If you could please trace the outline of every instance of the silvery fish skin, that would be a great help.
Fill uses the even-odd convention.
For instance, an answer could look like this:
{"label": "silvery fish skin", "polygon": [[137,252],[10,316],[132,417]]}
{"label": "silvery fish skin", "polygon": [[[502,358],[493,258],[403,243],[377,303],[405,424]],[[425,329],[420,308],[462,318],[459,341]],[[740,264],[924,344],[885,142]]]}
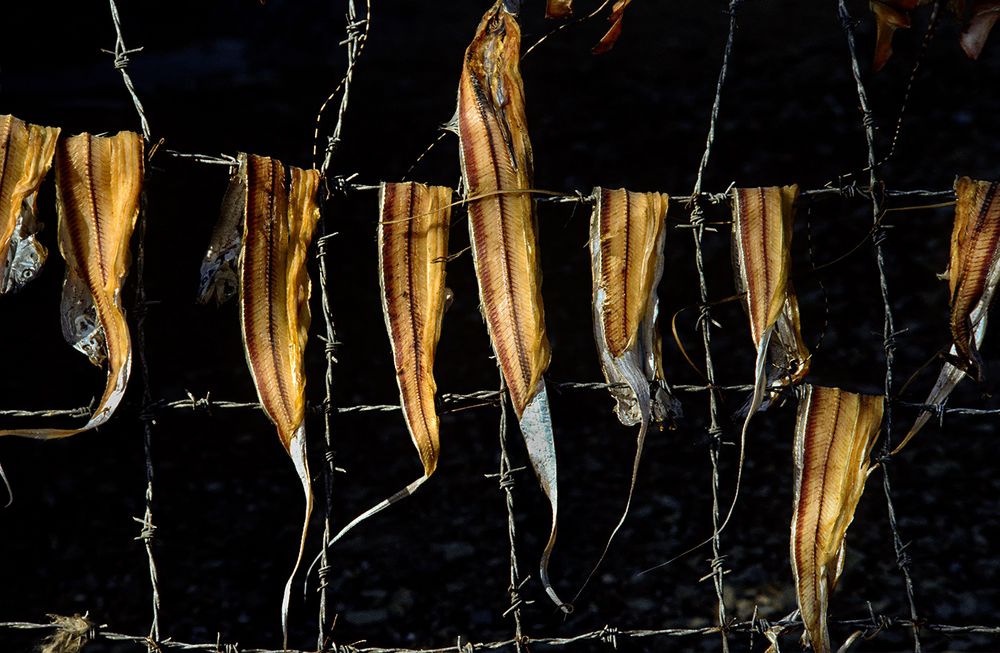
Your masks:
{"label": "silvery fish skin", "polygon": [[242,227],[244,219],[247,190],[247,155],[241,152],[237,157],[237,165],[231,172],[230,180],[223,201],[219,219],[214,227],[209,247],[203,259],[201,269],[198,302],[204,305],[214,300],[217,305],[223,304],[238,294],[239,280],[237,267],[242,241]]}
{"label": "silvery fish skin", "polygon": [[380,192],[380,219],[378,227],[379,273],[383,311],[392,349],[404,418],[423,465],[425,478],[436,470],[440,452],[439,421],[435,404],[436,384],[433,372],[435,353],[440,336],[445,304],[445,267],[447,260],[452,190],[446,187],[409,183],[383,183]]}
{"label": "silvery fish skin", "polygon": [[309,301],[311,284],[305,264],[307,251],[319,217],[319,209],[316,200],[320,177],[318,171],[291,167],[287,185],[285,167],[276,159],[250,155],[245,165],[246,187],[244,229],[238,265],[240,320],[247,360],[259,398],[269,419],[275,424],[280,441],[292,459],[304,492],[305,512],[298,556],[285,588],[282,606],[282,626],[286,641],[291,586],[302,557],[312,505],[312,493],[306,453],[305,422],[305,378],[303,362],[310,320]]}
{"label": "silvery fish skin", "polygon": [[[986,332],[988,312],[1000,278],[1000,183],[974,180],[961,176],[955,182],[956,200],[955,220],[951,239],[949,268],[945,275],[949,282],[951,312],[950,320],[953,343],[949,355],[936,382],[924,403],[928,405],[938,405],[944,402],[958,383],[967,375],[977,379],[981,377],[982,361],[978,351]],[[933,414],[929,411],[923,411],[906,436],[892,453],[900,452],[928,421]]]}
{"label": "silvery fish skin", "polygon": [[483,18],[472,42],[467,49],[460,82],[457,117],[462,173],[467,194],[470,236],[482,308],[496,356],[517,415],[534,470],[550,502],[552,517],[550,536],[540,562],[540,578],[550,597],[557,605],[564,605],[555,593],[548,578],[548,561],[556,539],[558,494],[554,440],[543,374],[551,357],[545,330],[535,218],[530,190],[532,186],[532,153],[526,125],[523,85],[519,71],[520,31],[515,15],[508,9],[506,0],[498,0]]}
{"label": "silvery fish skin", "polygon": [[52,165],[60,129],[29,124],[9,115],[0,115],[0,295],[18,291],[37,276],[47,257],[47,250],[34,236],[43,226],[37,219],[37,191]]}
{"label": "silvery fish skin", "polygon": [[799,405],[794,442],[794,508],[791,526],[790,552],[798,601],[804,626],[803,643],[818,653],[832,652],[827,622],[829,598],[843,569],[846,532],[854,517],[854,513],[872,469],[870,457],[882,420],[885,399],[881,396],[861,395],[837,389],[805,384]]}
{"label": "silvery fish skin", "polygon": [[0,435],[14,435],[47,439],[71,436],[105,423],[117,407],[125,391],[131,368],[131,342],[121,298],[121,289],[130,263],[129,242],[139,213],[143,174],[143,142],[141,136],[132,132],[122,132],[112,137],[99,137],[83,134],[60,141],[56,152],[56,169],[59,247],[67,266],[62,301],[61,318],[64,336],[71,345],[86,355],[97,366],[107,365],[108,371],[106,387],[91,418],[83,427],[74,429],[24,429],[0,431]]}

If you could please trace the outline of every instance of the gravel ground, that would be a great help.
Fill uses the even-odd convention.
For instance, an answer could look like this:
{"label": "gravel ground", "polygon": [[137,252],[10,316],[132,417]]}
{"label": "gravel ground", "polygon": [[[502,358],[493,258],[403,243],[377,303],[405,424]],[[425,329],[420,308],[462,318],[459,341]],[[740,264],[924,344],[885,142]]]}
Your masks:
{"label": "gravel ground", "polygon": [[[561,33],[526,59],[523,68],[539,188],[568,191],[600,185],[688,194],[701,154],[728,22],[722,1],[634,4],[614,53],[594,58],[588,50],[604,30],[601,20]],[[293,471],[263,414],[219,410],[165,414],[154,423],[156,553],[160,571],[163,634],[179,641],[280,645],[279,603],[298,537],[301,496]],[[488,407],[443,416],[443,458],[435,478],[409,500],[366,523],[333,549],[329,581],[337,642],[416,647],[509,638],[507,513],[494,474],[498,468],[497,409]],[[157,138],[182,151],[268,153],[307,166],[314,111],[342,72],[342,3],[169,2],[143,4],[121,1],[127,45],[145,47],[129,67]],[[144,488],[140,377],[136,373],[119,415],[101,431],[57,442],[2,440],[0,458],[16,492],[14,504],[0,512],[0,621],[45,621],[45,614],[86,612],[116,632],[145,633],[150,620],[149,579],[138,533]],[[599,573],[564,619],[542,593],[534,570],[547,530],[547,506],[529,471],[516,472],[515,501],[527,634],[565,637],[611,624],[621,629],[712,626],[718,618],[706,547],[646,574],[711,533],[712,489],[704,394],[684,394],[685,419],[650,438],[631,515]],[[705,189],[797,182],[813,189],[864,166],[866,151],[846,44],[832,3],[746,2],[742,12]],[[1000,625],[1000,483],[992,440],[996,419],[949,416],[942,426],[931,424],[889,468],[899,525],[912,565],[918,614],[931,623]],[[154,395],[252,401],[254,394],[241,349],[236,309],[194,306],[198,266],[224,188],[226,170],[163,159],[154,162],[148,185],[147,350]],[[359,66],[336,171],[366,182],[400,178],[453,111],[462,53],[487,2],[463,2],[444,10],[431,2],[376,3],[370,42]],[[877,393],[883,384],[882,313],[866,200],[819,202],[797,217],[793,255],[806,339],[814,348],[813,381]],[[21,32],[0,44],[0,111],[74,132],[135,128],[131,106],[106,53],[114,35],[103,5],[44,2],[10,8]],[[958,26],[945,16],[920,71],[895,157],[882,171],[890,188],[949,188],[956,174],[998,178],[1000,43],[990,43],[978,64],[966,61],[957,45]],[[722,538],[727,616],[777,620],[795,608],[788,552],[794,403],[754,418],[738,508]],[[573,596],[596,559],[625,502],[635,434],[617,423],[603,393],[564,392],[551,397],[560,460],[561,530],[550,571],[561,594]],[[397,402],[377,291],[373,195],[358,193],[329,203],[331,290],[340,341],[333,399],[339,405]],[[63,266],[55,255],[41,278],[18,297],[5,298],[6,375],[1,408],[46,408],[85,405],[103,378],[62,342],[56,317]],[[933,276],[946,267],[952,210],[945,208],[892,212],[886,250],[888,280],[898,327],[897,388],[948,342],[946,285]],[[539,207],[547,319],[553,350],[550,380],[600,380],[591,327],[586,211],[566,205]],[[333,422],[337,466],[334,518],[342,522],[416,477],[420,468],[399,413],[336,416]],[[905,618],[909,611],[888,524],[881,471],[873,476],[848,536],[847,566],[830,608],[834,619]],[[451,393],[496,387],[498,381],[479,311],[471,260],[467,253],[448,265],[456,300],[445,321],[437,368],[438,387]],[[851,2],[882,149],[889,142],[927,18],[926,8],[896,40],[896,55],[881,74],[868,73],[874,30],[865,2]],[[698,300],[692,241],[682,207],[672,204],[661,303],[667,317]],[[754,362],[743,313],[732,301],[714,310],[713,351],[720,384],[749,383]],[[728,225],[704,236],[708,284],[713,301],[732,296]],[[724,394],[721,502],[732,497],[736,471],[736,415],[746,395]],[[316,576],[293,602],[290,646],[315,647]],[[449,137],[416,168],[416,179],[453,185],[458,176],[455,138]],[[924,651],[1000,650],[1000,639],[923,633]],[[720,650],[720,638],[620,641],[625,650]],[[949,405],[998,409],[990,375],[984,385],[963,382]],[[324,362],[317,318],[307,359],[310,401],[322,400]],[[889,628],[851,650],[887,651],[913,648],[904,629]],[[700,382],[667,334],[666,363],[672,383]],[[694,310],[679,315],[678,332],[695,361],[703,361]],[[526,43],[548,31],[539,2],[529,2],[523,19]],[[933,363],[914,377],[901,398],[920,402],[937,372]],[[0,651],[31,651],[36,639],[0,629]],[[51,183],[41,195],[47,243],[55,249]],[[450,249],[456,253],[467,245],[464,215],[458,212]],[[916,415],[902,406],[894,413],[896,439]],[[765,650],[765,641],[734,635],[736,650]],[[986,367],[997,370],[998,339],[986,337]],[[516,468],[528,463],[514,432],[510,451]],[[137,650],[97,641],[87,653]],[[316,519],[308,551],[317,552],[322,525]],[[710,220],[725,221],[723,207],[711,207]],[[607,650],[599,641],[568,650]],[[323,424],[308,424],[318,446]],[[834,627],[835,643],[850,631]]]}

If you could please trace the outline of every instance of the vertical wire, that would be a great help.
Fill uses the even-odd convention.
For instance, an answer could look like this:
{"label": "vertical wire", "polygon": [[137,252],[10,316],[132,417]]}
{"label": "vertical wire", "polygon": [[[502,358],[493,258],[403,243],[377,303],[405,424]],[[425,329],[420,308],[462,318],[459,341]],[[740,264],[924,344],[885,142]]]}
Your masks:
{"label": "vertical wire", "polygon": [[909,557],[905,550],[906,546],[899,532],[891,489],[889,466],[892,437],[893,397],[893,371],[895,340],[900,332],[896,331],[886,276],[883,242],[886,236],[885,227],[881,224],[883,195],[879,188],[878,163],[876,156],[875,123],[861,76],[854,35],[853,20],[846,6],[845,0],[838,0],[838,14],[846,34],[851,61],[852,71],[856,85],[868,150],[869,187],[876,232],[873,241],[884,309],[883,343],[886,365],[884,392],[886,398],[884,412],[885,436],[883,440],[880,458],[884,491],[898,567],[903,575],[907,594],[915,653],[920,653],[922,648],[919,631],[920,626],[916,605]]}
{"label": "vertical wire", "polygon": [[504,616],[512,614],[515,628],[514,639],[516,650],[520,653],[525,650],[525,642],[522,625],[521,608],[523,601],[520,596],[520,590],[524,582],[520,577],[516,546],[516,531],[513,490],[515,481],[510,463],[507,446],[507,423],[508,417],[506,385],[501,372],[499,401],[500,411],[499,434],[500,453],[499,482],[499,487],[504,494],[507,516],[507,527],[510,550],[509,559],[510,584],[508,590],[510,605]]}
{"label": "vertical wire", "polygon": [[728,7],[729,21],[728,33],[711,113],[705,147],[699,165],[692,197],[690,221],[695,249],[695,259],[699,282],[700,302],[700,313],[698,325],[702,332],[709,400],[709,415],[710,459],[712,470],[712,519],[713,523],[711,573],[717,601],[717,616],[721,632],[723,653],[728,653],[729,649],[723,579],[725,573],[721,551],[719,485],[719,460],[722,430],[719,424],[719,409],[715,386],[714,366],[711,351],[711,319],[702,243],[704,232],[704,216],[699,197],[715,137],[715,130],[721,103],[722,92],[726,79],[735,36],[737,11],[743,0],[730,0]]}

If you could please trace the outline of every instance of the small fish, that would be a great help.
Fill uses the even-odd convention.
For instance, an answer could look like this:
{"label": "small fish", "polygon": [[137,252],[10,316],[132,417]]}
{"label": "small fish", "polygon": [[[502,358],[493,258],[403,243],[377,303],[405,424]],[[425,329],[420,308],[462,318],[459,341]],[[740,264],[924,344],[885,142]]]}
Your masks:
{"label": "small fish", "polygon": [[[1000,182],[977,181],[961,176],[955,183],[956,200],[955,219],[951,240],[949,268],[943,277],[948,279],[950,294],[950,321],[953,344],[948,357],[936,382],[924,404],[938,405],[944,402],[959,381],[967,375],[977,380],[982,381],[982,360],[978,350],[985,335],[988,311],[1000,279]],[[893,453],[900,452],[929,420],[933,413],[924,410]]]}
{"label": "small fish", "polygon": [[9,115],[0,115],[0,294],[16,292],[37,276],[47,257],[47,250],[36,238],[35,234],[42,228],[37,219],[37,192],[51,166],[60,129],[29,124]]}
{"label": "small fish", "polygon": [[628,426],[640,424],[630,487],[625,509],[593,571],[599,567],[613,539],[626,519],[637,479],[639,465],[650,421],[661,422],[680,412],[679,404],[669,393],[664,379],[661,356],[662,344],[657,322],[658,314],[657,289],[662,275],[665,237],[665,218],[669,201],[668,195],[596,188],[593,193],[597,200],[590,224],[590,246],[593,287],[593,317],[595,337],[604,375],[616,404],[615,409],[619,421]]}
{"label": "small fish", "polygon": [[222,221],[231,221],[231,211],[241,204],[244,226],[237,269],[241,327],[247,360],[259,398],[267,415],[276,427],[281,444],[290,456],[301,483],[305,501],[305,511],[298,555],[285,588],[282,605],[282,627],[286,646],[291,586],[303,555],[313,500],[306,454],[304,354],[310,321],[309,300],[311,284],[305,264],[306,256],[319,216],[316,197],[320,178],[318,171],[290,167],[287,184],[285,167],[276,159],[252,155],[241,160],[240,171],[230,184],[233,204],[224,203]]}
{"label": "small fish", "polygon": [[520,29],[515,16],[507,7],[505,0],[497,0],[481,21],[473,41],[467,49],[460,82],[457,118],[462,173],[467,195],[470,234],[482,308],[492,343],[537,477],[550,502],[552,517],[550,535],[540,562],[540,579],[549,596],[558,606],[564,606],[549,582],[548,562],[556,540],[558,493],[554,439],[543,373],[550,362],[550,349],[545,330],[534,206],[530,193],[533,177],[531,148],[526,125],[523,85],[519,69]]}
{"label": "small fish", "polygon": [[229,183],[223,201],[219,219],[213,230],[209,247],[202,261],[198,303],[206,304],[213,300],[220,306],[238,294],[239,281],[238,274],[238,260],[241,247],[247,188],[247,154],[239,153],[237,157],[237,166],[232,169]]}
{"label": "small fish", "polygon": [[799,404],[794,441],[794,509],[791,525],[790,553],[798,601],[805,630],[802,641],[817,653],[832,652],[827,622],[829,596],[835,587],[844,565],[846,531],[851,523],[867,479],[873,469],[870,457],[882,420],[885,399],[881,396],[861,395],[837,389],[805,384]]}
{"label": "small fish", "polygon": [[107,365],[108,373],[106,387],[92,416],[84,426],[74,429],[23,429],[0,431],[0,435],[14,435],[46,439],[66,437],[100,426],[110,418],[124,394],[131,368],[131,347],[129,331],[121,301],[121,289],[130,263],[129,242],[139,213],[143,174],[143,139],[134,132],[121,132],[114,137],[99,137],[83,134],[59,141],[56,153],[56,188],[59,247],[67,265],[61,305],[62,330],[67,342],[83,353],[97,366]]}

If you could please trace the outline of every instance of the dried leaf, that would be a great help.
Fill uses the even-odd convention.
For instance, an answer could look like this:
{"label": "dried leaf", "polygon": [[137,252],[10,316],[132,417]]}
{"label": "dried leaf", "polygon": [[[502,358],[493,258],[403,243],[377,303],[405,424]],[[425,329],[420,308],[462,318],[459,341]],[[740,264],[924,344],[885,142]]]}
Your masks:
{"label": "dried leaf", "polygon": [[121,132],[113,137],[99,137],[83,134],[58,142],[56,154],[56,169],[59,246],[67,265],[62,301],[63,333],[69,343],[84,354],[97,366],[107,363],[108,371],[106,387],[90,420],[78,429],[24,429],[0,431],[0,435],[14,435],[47,439],[70,436],[104,424],[116,409],[125,391],[131,368],[131,343],[121,299],[121,290],[129,263],[129,243],[138,214],[143,176],[143,143],[140,135],[130,132]]}
{"label": "dried leaf", "polygon": [[29,124],[9,115],[1,115],[0,120],[0,294],[17,291],[37,276],[47,257],[47,249],[34,237],[42,225],[37,220],[37,191],[51,167],[60,129]]}
{"label": "dried leaf", "polygon": [[968,57],[974,60],[978,59],[990,33],[1000,16],[1000,3],[996,0],[979,0],[973,4],[971,16],[960,37],[961,46]]}
{"label": "dried leaf", "polygon": [[[974,180],[962,176],[955,182],[956,200],[955,220],[951,240],[949,268],[945,276],[949,279],[951,313],[950,319],[953,344],[949,356],[925,404],[936,405],[943,403],[960,380],[967,374],[981,381],[982,363],[978,350],[985,335],[988,311],[1000,278],[1000,183]],[[929,420],[932,413],[924,410],[906,436],[892,453],[899,453]]]}
{"label": "dried leaf", "polygon": [[611,26],[592,51],[595,54],[604,54],[612,49],[620,36],[622,29],[622,22],[625,9],[631,4],[632,0],[616,0],[608,19],[611,24]]}
{"label": "dried leaf", "polygon": [[465,56],[459,91],[458,124],[463,179],[467,192],[470,233],[482,307],[496,357],[504,377],[536,473],[552,507],[552,526],[540,567],[540,577],[551,599],[562,606],[548,579],[547,564],[555,542],[557,527],[557,485],[555,451],[543,375],[551,356],[545,331],[535,221],[531,196],[532,166],[531,148],[526,126],[523,86],[519,70],[520,30],[515,17],[506,9],[503,0],[498,0],[483,18]]}
{"label": "dried leaf", "polygon": [[559,18],[567,18],[572,16],[573,10],[572,6],[573,0],[548,0],[546,10],[546,18],[558,19]]}
{"label": "dried leaf", "polygon": [[247,191],[247,154],[240,153],[237,157],[238,165],[232,169],[229,183],[222,204],[220,218],[214,227],[209,247],[202,261],[198,303],[205,304],[213,300],[219,306],[237,295],[239,285],[238,268],[238,260],[242,242],[242,228],[244,220]]}
{"label": "dried leaf", "polygon": [[246,163],[245,223],[239,262],[239,294],[242,333],[249,366],[258,395],[266,413],[276,427],[281,442],[290,456],[301,481],[305,499],[305,512],[298,556],[285,588],[282,607],[282,626],[287,644],[287,621],[291,586],[302,557],[312,505],[312,494],[306,454],[305,421],[305,380],[303,361],[310,319],[308,302],[311,285],[305,265],[307,252],[319,215],[316,197],[320,178],[318,171],[291,167],[287,187],[284,167],[279,160],[250,155]]}
{"label": "dried leaf", "polygon": [[381,216],[378,229],[380,282],[383,310],[392,348],[404,417],[428,478],[435,471],[439,455],[439,422],[435,404],[436,383],[432,372],[445,306],[445,264],[447,259],[451,198],[451,188],[431,187],[410,182],[399,184],[383,183],[380,195]]}
{"label": "dried leaf", "polygon": [[[612,533],[594,571],[603,559],[613,539],[626,519],[634,490],[648,426],[651,420],[663,421],[671,413],[679,413],[679,405],[668,393],[662,370],[660,336],[657,325],[658,310],[657,289],[662,274],[665,233],[665,218],[669,200],[667,194],[643,193],[595,188],[597,202],[590,222],[590,245],[593,288],[594,332],[604,375],[616,404],[616,414],[624,425],[640,425],[628,499],[622,516]],[[656,393],[651,395],[651,384],[656,384]]]}
{"label": "dried leaf", "polygon": [[845,537],[871,469],[870,455],[881,424],[884,400],[881,396],[860,395],[833,388],[805,385],[799,405],[794,441],[794,510],[791,526],[791,560],[800,610],[805,629],[803,644],[811,646],[816,653],[828,653],[832,650],[827,623],[829,596],[836,584],[844,565]]}

